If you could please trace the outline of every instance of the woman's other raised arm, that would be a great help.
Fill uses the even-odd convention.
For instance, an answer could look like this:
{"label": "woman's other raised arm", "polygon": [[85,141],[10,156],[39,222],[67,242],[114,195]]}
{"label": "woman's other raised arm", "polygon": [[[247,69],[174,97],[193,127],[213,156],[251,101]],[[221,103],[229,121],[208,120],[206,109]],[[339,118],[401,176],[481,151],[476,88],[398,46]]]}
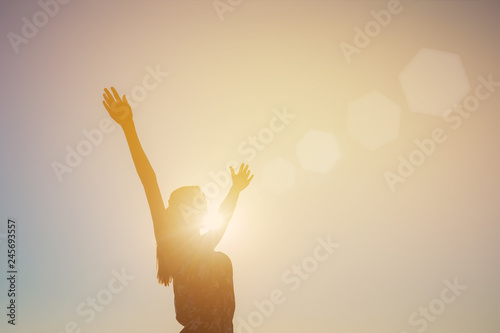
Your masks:
{"label": "woman's other raised arm", "polygon": [[113,86],[111,88],[112,94],[107,88],[103,95],[104,99],[103,104],[113,120],[115,120],[123,129],[135,167],[144,188],[150,209],[154,227],[155,236],[157,240],[161,236],[163,228],[165,224],[165,207],[157,181],[156,175],[141,145],[136,131],[131,108],[124,94],[122,99]]}

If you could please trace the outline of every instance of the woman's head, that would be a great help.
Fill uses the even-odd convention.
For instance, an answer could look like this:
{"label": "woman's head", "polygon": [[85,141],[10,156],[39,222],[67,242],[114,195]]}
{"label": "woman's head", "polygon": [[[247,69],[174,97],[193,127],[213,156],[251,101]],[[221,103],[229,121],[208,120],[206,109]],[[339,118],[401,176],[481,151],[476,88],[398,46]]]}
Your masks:
{"label": "woman's head", "polygon": [[168,286],[173,278],[175,265],[173,262],[177,260],[171,255],[181,256],[183,252],[179,249],[186,249],[186,245],[195,240],[199,237],[200,228],[207,211],[207,201],[205,196],[199,186],[187,186],[176,189],[172,192],[168,201],[168,206],[166,210],[167,216],[168,233],[174,238],[166,242],[157,243],[157,276],[159,283]]}
{"label": "woman's head", "polygon": [[207,212],[207,201],[205,196],[199,186],[185,186],[177,189],[172,192],[168,201],[168,206],[167,210],[175,220],[174,222],[177,227],[182,228],[195,229],[199,231],[199,229]]}

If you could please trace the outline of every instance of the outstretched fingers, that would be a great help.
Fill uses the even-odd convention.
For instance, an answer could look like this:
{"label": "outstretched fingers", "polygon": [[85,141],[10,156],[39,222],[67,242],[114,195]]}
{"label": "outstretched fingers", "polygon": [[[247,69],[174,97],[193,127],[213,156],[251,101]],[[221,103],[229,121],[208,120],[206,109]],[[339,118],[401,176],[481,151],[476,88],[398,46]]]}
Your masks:
{"label": "outstretched fingers", "polygon": [[114,103],[114,100],[107,95],[108,94],[103,94],[103,97],[107,104],[110,106]]}
{"label": "outstretched fingers", "polygon": [[104,101],[103,100],[103,104],[107,111],[110,112],[111,112],[111,110],[107,103]]}
{"label": "outstretched fingers", "polygon": [[252,179],[253,179],[254,175],[252,175],[247,164],[243,163],[242,163],[239,168],[238,173],[235,173],[234,167],[230,166],[229,167],[231,172],[231,176],[233,181],[233,186],[240,191],[241,191],[247,187]]}
{"label": "outstretched fingers", "polygon": [[111,89],[115,98],[117,102],[121,102],[121,99],[119,95],[114,87],[111,87]]}
{"label": "outstretched fingers", "polygon": [[247,164],[244,170],[245,170],[245,178],[246,178],[249,183],[253,177],[253,175],[251,175],[251,173],[249,169],[249,167]]}
{"label": "outstretched fingers", "polygon": [[105,93],[106,94],[103,94],[104,97],[108,103],[109,104],[110,104],[115,101],[113,96],[107,88],[104,89]]}
{"label": "outstretched fingers", "polygon": [[[245,175],[245,178],[248,178],[250,174],[249,165],[242,163],[239,168],[238,173],[238,175],[242,175],[241,176]],[[234,175],[234,170],[231,166],[230,168],[231,170],[231,174]]]}

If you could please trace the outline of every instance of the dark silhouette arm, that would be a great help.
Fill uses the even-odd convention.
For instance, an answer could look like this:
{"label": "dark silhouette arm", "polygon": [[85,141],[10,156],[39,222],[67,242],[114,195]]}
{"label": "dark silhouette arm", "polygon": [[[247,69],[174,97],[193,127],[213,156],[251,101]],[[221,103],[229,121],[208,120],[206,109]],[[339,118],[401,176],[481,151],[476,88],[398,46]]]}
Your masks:
{"label": "dark silhouette arm", "polygon": [[153,222],[155,236],[157,240],[162,236],[162,226],[164,226],[165,208],[161,193],[157,181],[156,175],[147,157],[144,152],[137,135],[134,123],[132,122],[123,126],[123,128],[136,170],[142,183],[150,209]]}
{"label": "dark silhouette arm", "polygon": [[116,90],[112,87],[113,96],[106,88],[105,91],[103,104],[112,118],[121,126],[124,132],[130,151],[135,167],[144,188],[150,209],[153,222],[155,236],[157,240],[162,236],[163,231],[162,229],[165,224],[165,207],[157,181],[156,175],[140,143],[133,120],[132,111],[125,96],[121,99]]}
{"label": "dark silhouette arm", "polygon": [[232,179],[233,183],[228,194],[221,204],[218,211],[222,223],[220,227],[214,230],[211,230],[208,234],[209,240],[213,249],[219,243],[222,238],[233,215],[240,194],[249,184],[253,177],[248,169],[248,165],[242,163],[237,174],[235,174],[234,169],[230,167]]}

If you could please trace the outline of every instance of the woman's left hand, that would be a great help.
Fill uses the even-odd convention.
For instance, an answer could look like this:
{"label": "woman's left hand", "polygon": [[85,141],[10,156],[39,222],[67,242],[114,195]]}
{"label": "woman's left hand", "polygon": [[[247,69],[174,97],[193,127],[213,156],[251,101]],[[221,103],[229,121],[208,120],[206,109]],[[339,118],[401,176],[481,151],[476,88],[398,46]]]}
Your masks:
{"label": "woman's left hand", "polygon": [[233,185],[231,187],[241,192],[243,190],[248,186],[253,177],[248,169],[249,166],[243,163],[242,162],[239,169],[237,174],[234,170],[231,166],[230,168]]}

